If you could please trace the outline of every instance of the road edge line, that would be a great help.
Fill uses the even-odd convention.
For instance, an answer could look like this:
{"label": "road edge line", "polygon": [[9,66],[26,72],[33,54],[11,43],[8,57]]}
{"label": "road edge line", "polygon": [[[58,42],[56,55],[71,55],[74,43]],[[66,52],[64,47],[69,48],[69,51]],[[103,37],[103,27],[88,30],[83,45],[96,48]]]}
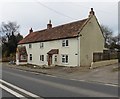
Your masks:
{"label": "road edge line", "polygon": [[12,90],[1,84],[0,83],[0,87],[8,92],[13,95],[17,97],[24,97],[24,96]]}
{"label": "road edge line", "polygon": [[0,79],[0,82],[7,84],[7,85],[12,87],[28,95],[32,97],[35,97],[37,98],[40,97],[32,93],[18,87],[9,83],[5,81]]}

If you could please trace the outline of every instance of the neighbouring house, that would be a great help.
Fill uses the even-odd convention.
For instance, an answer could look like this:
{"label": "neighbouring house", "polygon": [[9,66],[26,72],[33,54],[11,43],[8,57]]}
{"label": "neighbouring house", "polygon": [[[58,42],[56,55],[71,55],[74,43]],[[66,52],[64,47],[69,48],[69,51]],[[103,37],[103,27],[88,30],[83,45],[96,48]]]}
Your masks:
{"label": "neighbouring house", "polygon": [[16,56],[16,62],[17,64],[26,63],[33,64],[41,66],[43,65],[50,66],[55,66],[53,65],[62,66],[90,66],[93,61],[93,53],[102,53],[104,48],[104,37],[97,19],[93,10],[93,8],[92,7],[88,17],[82,20],[77,21],[65,24],[59,26],[53,27],[52,26],[51,19],[49,22],[46,29],[38,31],[33,31],[32,28],[30,30],[28,35],[18,43],[18,46]]}

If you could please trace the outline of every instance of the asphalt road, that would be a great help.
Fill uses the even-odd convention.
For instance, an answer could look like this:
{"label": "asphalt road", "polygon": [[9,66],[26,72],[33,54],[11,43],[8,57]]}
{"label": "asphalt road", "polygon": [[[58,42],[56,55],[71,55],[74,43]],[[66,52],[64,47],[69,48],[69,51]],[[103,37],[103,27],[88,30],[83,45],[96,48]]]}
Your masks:
{"label": "asphalt road", "polygon": [[15,96],[2,89],[2,97],[15,97]]}
{"label": "asphalt road", "polygon": [[[2,80],[3,80],[9,83],[27,91],[31,93],[44,98],[47,97],[118,97],[118,87],[114,86],[106,85],[93,82],[78,81],[66,79],[59,78],[57,77],[53,77],[49,75],[40,74],[36,73],[34,73],[23,71],[17,69],[13,69],[6,67],[3,66],[2,69]],[[16,91],[21,94],[23,95],[25,94],[20,92],[20,91],[14,89],[14,88],[7,86],[9,85],[3,84],[7,87],[8,87],[13,90]],[[10,94],[6,93],[6,91],[3,91],[3,96],[8,97],[10,97]],[[12,94],[11,96],[13,96]]]}

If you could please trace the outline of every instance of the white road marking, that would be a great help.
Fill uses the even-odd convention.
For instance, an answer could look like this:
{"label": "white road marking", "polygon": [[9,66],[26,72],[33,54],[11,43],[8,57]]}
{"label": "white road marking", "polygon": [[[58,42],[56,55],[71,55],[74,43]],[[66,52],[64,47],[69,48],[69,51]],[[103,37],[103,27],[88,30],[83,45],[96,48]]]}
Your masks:
{"label": "white road marking", "polygon": [[80,81],[84,82],[86,80],[77,80]]}
{"label": "white road marking", "polygon": [[35,75],[39,75],[39,73],[34,73]]}
{"label": "white road marking", "polygon": [[71,79],[69,80],[80,81],[84,82],[86,80],[81,80],[75,79]]}
{"label": "white road marking", "polygon": [[0,81],[1,82],[7,84],[8,86],[12,86],[11,87],[16,89],[32,97],[38,98],[39,96],[36,95],[32,93],[18,87],[7,82],[2,80],[1,78]]}
{"label": "white road marking", "polygon": [[80,94],[86,95],[90,97],[94,97],[92,96],[96,97],[100,96],[101,97],[116,97],[116,95],[112,95],[108,93],[101,92],[89,89],[80,88],[75,86],[68,85],[64,84],[66,85],[63,84],[50,81],[39,79],[38,79],[24,75],[20,74],[13,73],[15,72],[3,71],[6,73],[7,73],[12,76],[18,77],[24,79],[33,81],[38,83],[41,84],[47,85],[55,88],[62,89],[62,90],[75,93]]}
{"label": "white road marking", "polygon": [[0,87],[13,95],[17,97],[24,97],[24,96],[12,90],[1,84],[0,83]]}
{"label": "white road marking", "polygon": [[108,84],[109,83],[105,84],[103,84],[109,86],[118,87],[118,85]]}
{"label": "white road marking", "polygon": [[26,72],[27,72],[27,71],[20,69],[19,70],[19,71]]}
{"label": "white road marking", "polygon": [[[65,80],[74,80],[74,81],[87,82],[87,83],[93,83],[93,82],[90,82],[91,81],[83,80],[82,78],[81,80],[78,79],[68,79],[68,78],[62,78],[62,77],[53,76],[53,75],[45,75],[45,76],[54,77],[55,78],[65,79]],[[97,83],[98,84],[106,85],[106,86],[120,87],[116,84],[115,86],[114,84],[108,84],[109,83],[105,84],[105,83],[98,83],[98,82],[94,82],[94,83]],[[44,74],[43,74],[44,75]]]}
{"label": "white road marking", "polygon": [[47,76],[56,78],[58,76],[50,75],[45,75]]}
{"label": "white road marking", "polygon": [[[72,79],[64,78],[57,76],[46,74],[47,75],[44,74],[32,72],[29,73],[44,75],[45,76],[49,76],[50,77],[63,79],[68,80],[80,81],[81,82],[94,83],[92,82],[86,80],[80,79],[82,80],[76,79]],[[95,83],[105,85],[109,86],[118,87],[118,85],[110,84],[106,84],[102,83],[94,82]]]}

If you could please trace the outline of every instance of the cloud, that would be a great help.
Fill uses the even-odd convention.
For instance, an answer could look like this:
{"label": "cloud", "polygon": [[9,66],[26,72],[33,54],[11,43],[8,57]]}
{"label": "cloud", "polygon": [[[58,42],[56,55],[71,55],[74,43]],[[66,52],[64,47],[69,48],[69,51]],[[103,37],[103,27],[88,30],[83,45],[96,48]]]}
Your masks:
{"label": "cloud", "polygon": [[62,24],[68,23],[73,21],[80,20],[87,17],[91,7],[93,7],[96,15],[100,24],[102,24],[106,25],[112,29],[116,32],[118,30],[117,25],[118,27],[118,9],[117,2],[73,2],[69,0],[69,1],[66,0],[66,2],[60,1],[62,2],[54,2],[54,0],[51,2],[40,2],[39,4],[39,0],[33,1],[32,0],[29,2],[6,2],[0,3],[0,6],[2,6],[0,13],[2,13],[2,15],[0,18],[1,19],[0,22],[12,21],[16,21],[21,26],[20,30],[23,35],[27,35],[28,31],[32,26],[34,30],[38,30],[45,29],[49,19],[51,19],[54,27],[55,26]]}

